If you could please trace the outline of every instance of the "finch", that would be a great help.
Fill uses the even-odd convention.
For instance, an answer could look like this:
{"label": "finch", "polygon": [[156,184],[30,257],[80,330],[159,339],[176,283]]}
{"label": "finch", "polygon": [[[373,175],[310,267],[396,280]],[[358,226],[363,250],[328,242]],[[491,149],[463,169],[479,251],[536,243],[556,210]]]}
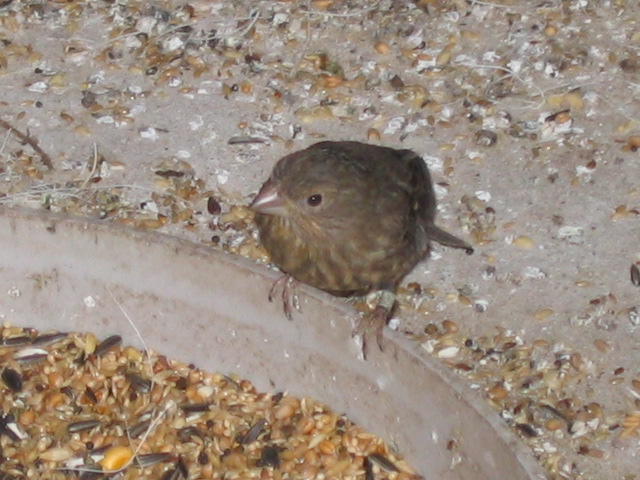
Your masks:
{"label": "finch", "polygon": [[[473,252],[469,244],[435,226],[436,199],[429,171],[423,159],[411,150],[402,150],[350,141],[324,141],[280,159],[252,203],[261,242],[274,262],[286,275],[337,296],[350,297],[382,292],[378,307],[364,319],[356,330],[363,335],[363,346],[366,352],[366,335],[374,333],[382,350],[382,331],[395,302],[394,293],[400,281],[428,254],[431,241]],[[286,314],[290,317],[289,287],[292,281],[286,281],[283,293]]]}

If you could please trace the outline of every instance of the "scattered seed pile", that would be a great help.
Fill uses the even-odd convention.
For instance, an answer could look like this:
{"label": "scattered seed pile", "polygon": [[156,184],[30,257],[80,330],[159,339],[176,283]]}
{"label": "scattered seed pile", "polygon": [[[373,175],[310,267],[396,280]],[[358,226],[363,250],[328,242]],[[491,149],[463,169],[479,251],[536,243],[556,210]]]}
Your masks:
{"label": "scattered seed pile", "polygon": [[629,275],[629,265],[640,262],[638,217],[640,210],[640,120],[637,107],[640,81],[640,4],[626,0],[570,0],[539,2],[456,0],[160,1],[32,1],[0,0],[0,204],[29,206],[89,216],[146,229],[158,229],[264,262],[267,258],[257,243],[247,205],[278,157],[320,139],[369,141],[417,151],[426,158],[436,183],[440,223],[475,245],[477,254],[463,260],[435,248],[431,260],[418,267],[401,293],[399,315],[392,325],[412,336],[439,360],[452,367],[489,401],[530,447],[553,479],[636,479],[640,445],[640,362],[636,339],[640,325],[637,268]]}
{"label": "scattered seed pile", "polygon": [[281,392],[274,394],[258,392],[249,381],[216,373],[209,373],[158,354],[121,346],[122,339],[117,335],[99,342],[93,334],[39,332],[5,325],[0,336],[1,391],[0,432],[0,477],[7,480],[38,479],[102,478],[119,472],[124,479],[146,478],[167,480],[192,479],[285,479],[304,478],[409,480],[421,478],[383,442],[327,407],[309,398],[297,398]]}
{"label": "scattered seed pile", "polygon": [[[635,408],[614,410],[604,408],[592,395],[581,388],[584,381],[599,370],[595,364],[570,347],[554,344],[540,338],[529,345],[512,332],[503,330],[494,335],[475,338],[466,336],[455,322],[446,319],[441,325],[428,324],[423,335],[408,334],[421,344],[423,348],[470,382],[471,388],[482,391],[490,404],[511,427],[525,440],[541,463],[554,478],[571,478],[576,468],[574,461],[564,453],[575,450],[582,456],[606,460],[612,447],[624,445],[625,441],[636,437],[640,430],[640,400],[636,400]],[[607,377],[610,383],[616,385],[624,383],[625,368],[618,368]],[[630,393],[640,399],[640,376],[631,381]],[[604,341],[598,344],[604,354],[609,347]],[[584,392],[573,396],[566,392]]]}

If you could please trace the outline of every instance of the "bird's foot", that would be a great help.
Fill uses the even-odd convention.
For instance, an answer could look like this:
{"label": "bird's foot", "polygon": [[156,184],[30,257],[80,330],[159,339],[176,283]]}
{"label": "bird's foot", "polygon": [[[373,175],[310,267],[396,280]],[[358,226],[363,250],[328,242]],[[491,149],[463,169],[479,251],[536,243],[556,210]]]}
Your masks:
{"label": "bird's foot", "polygon": [[367,359],[370,348],[370,343],[372,338],[375,338],[378,346],[381,351],[384,351],[383,336],[383,330],[387,322],[388,314],[389,312],[384,308],[377,306],[376,308],[361,318],[351,334],[354,336],[360,336],[362,340],[362,350],[364,359]]}
{"label": "bird's foot", "polygon": [[378,301],[375,308],[362,317],[352,332],[352,336],[361,336],[362,342],[363,356],[366,361],[369,350],[372,337],[375,337],[379,350],[384,351],[383,332],[395,303],[395,295],[390,291],[384,290],[379,293]]}
{"label": "bird's foot", "polygon": [[297,282],[291,275],[282,275],[273,283],[268,296],[269,302],[273,301],[279,288],[282,288],[281,297],[283,304],[284,313],[288,320],[292,321],[292,308],[299,312],[302,311],[300,306],[299,297],[297,291]]}

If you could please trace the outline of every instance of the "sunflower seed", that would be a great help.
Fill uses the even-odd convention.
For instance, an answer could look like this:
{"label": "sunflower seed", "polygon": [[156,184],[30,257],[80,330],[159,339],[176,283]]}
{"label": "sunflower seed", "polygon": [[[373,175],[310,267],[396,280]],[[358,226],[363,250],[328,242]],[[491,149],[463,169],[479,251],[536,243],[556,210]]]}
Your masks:
{"label": "sunflower seed", "polygon": [[48,354],[48,351],[38,348],[24,348],[14,354],[14,359],[23,364],[32,364],[37,363],[46,359]]}
{"label": "sunflower seed", "polygon": [[25,433],[21,431],[14,418],[12,414],[7,415],[0,415],[0,435],[4,435],[8,437],[12,440],[16,442],[29,438]]}
{"label": "sunflower seed", "polygon": [[31,337],[22,335],[24,336],[20,336],[7,338],[2,339],[2,346],[20,346],[30,344],[32,341]]}
{"label": "sunflower seed", "polygon": [[151,423],[151,420],[144,420],[146,421],[141,421],[135,425],[131,427],[128,431],[129,436],[132,438],[137,438],[142,434],[147,431]]}
{"label": "sunflower seed", "polygon": [[33,339],[32,344],[35,345],[46,345],[51,344],[68,337],[68,334],[63,332],[55,332],[57,333],[42,334]]}
{"label": "sunflower seed", "polygon": [[93,354],[98,357],[104,354],[111,349],[119,346],[122,342],[121,336],[117,335],[112,335],[100,343],[96,348]]}
{"label": "sunflower seed", "polygon": [[176,464],[176,468],[184,479],[188,478],[189,474],[188,468],[184,462],[182,457],[179,457],[178,461]]}
{"label": "sunflower seed", "polygon": [[4,382],[12,391],[16,392],[20,392],[22,389],[22,378],[20,374],[16,371],[10,368],[7,368],[3,370],[1,377]]}
{"label": "sunflower seed", "polygon": [[162,452],[154,453],[138,455],[136,456],[135,461],[136,464],[142,467],[146,467],[150,466],[166,461],[172,457],[171,453]]}
{"label": "sunflower seed", "polygon": [[152,383],[151,381],[140,376],[134,373],[126,373],[125,377],[130,383],[132,387],[136,392],[146,394],[150,392],[152,387]]}
{"label": "sunflower seed", "polygon": [[375,478],[372,467],[372,461],[367,457],[366,456],[364,463],[365,476],[365,480],[374,480]]}
{"label": "sunflower seed", "polygon": [[67,428],[70,433],[75,433],[83,431],[90,430],[101,424],[101,422],[97,420],[86,420],[70,423]]}
{"label": "sunflower seed", "polygon": [[249,444],[254,442],[261,434],[264,430],[268,422],[264,419],[259,421],[255,424],[243,435],[238,439],[238,443],[243,444]]}
{"label": "sunflower seed", "polygon": [[185,478],[182,474],[181,470],[177,468],[173,468],[165,472],[161,478],[161,480],[179,480]]}
{"label": "sunflower seed", "polygon": [[91,470],[83,470],[80,476],[79,477],[80,480],[95,480],[101,478],[103,478],[103,473],[99,468],[99,466],[93,466]]}

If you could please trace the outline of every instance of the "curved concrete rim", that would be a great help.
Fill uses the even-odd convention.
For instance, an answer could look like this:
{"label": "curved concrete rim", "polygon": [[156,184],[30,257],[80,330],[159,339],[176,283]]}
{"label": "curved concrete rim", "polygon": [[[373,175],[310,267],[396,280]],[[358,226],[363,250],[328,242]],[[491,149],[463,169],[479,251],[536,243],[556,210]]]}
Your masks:
{"label": "curved concrete rim", "polygon": [[[387,328],[385,352],[373,351],[366,362],[358,359],[358,347],[350,337],[355,314],[343,301],[307,286],[301,286],[302,311],[291,323],[283,316],[281,304],[267,302],[267,293],[278,274],[261,265],[198,244],[154,232],[141,231],[82,217],[65,216],[30,209],[0,207],[0,313],[4,322],[46,330],[91,331],[100,336],[121,334],[130,345],[142,346],[125,317],[124,311],[135,323],[148,346],[167,355],[213,371],[234,372],[252,381],[258,388],[315,397],[396,446],[426,479],[546,479],[539,464],[480,397],[444,366],[423,354],[416,344]],[[456,440],[457,450],[447,450],[448,440]]]}

